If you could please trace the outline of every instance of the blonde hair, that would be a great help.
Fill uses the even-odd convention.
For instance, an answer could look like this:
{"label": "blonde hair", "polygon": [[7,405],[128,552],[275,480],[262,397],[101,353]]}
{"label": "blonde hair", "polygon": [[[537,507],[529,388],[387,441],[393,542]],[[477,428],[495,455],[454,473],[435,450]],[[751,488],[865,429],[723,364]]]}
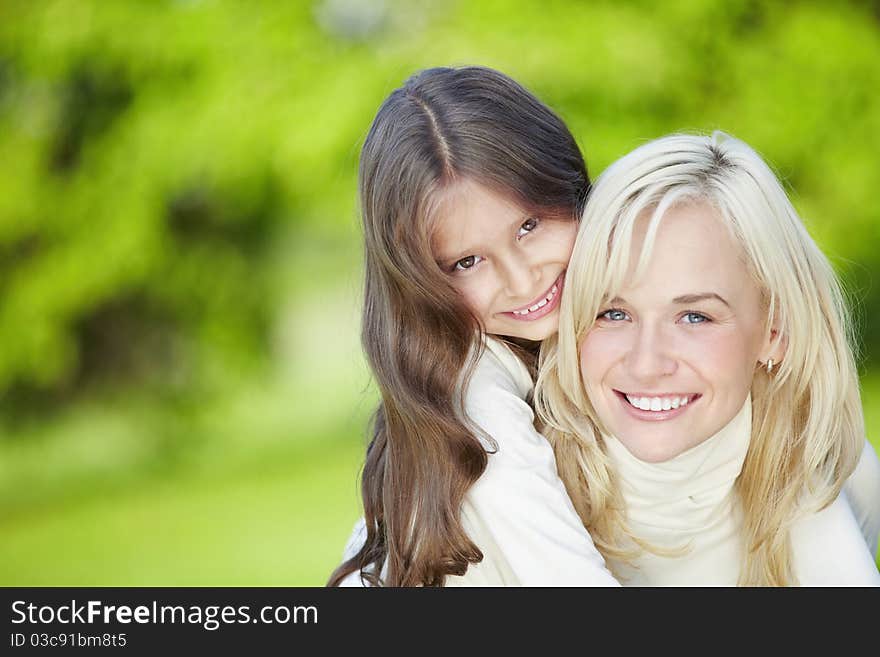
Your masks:
{"label": "blonde hair", "polygon": [[649,214],[649,228],[636,268],[636,276],[646,266],[659,221],[670,208],[683,202],[706,202],[713,206],[741,246],[751,273],[761,288],[768,313],[767,334],[774,325],[788,345],[783,360],[771,375],[757,363],[751,389],[753,413],[751,442],[736,488],[743,511],[743,550],[740,585],[795,585],[789,536],[790,523],[802,513],[815,512],[831,503],[855,467],[865,438],[852,335],[842,291],[831,266],[809,235],[775,175],[758,154],[744,143],[718,131],[710,136],[675,134],[649,142],[614,163],[599,177],[588,201],[566,277],[558,336],[543,343],[535,403],[555,452],[559,473],[580,516],[606,560],[629,560],[648,547],[627,526],[625,507],[603,445],[601,424],[586,394],[579,370],[578,347],[604,302],[621,289],[628,268],[634,224],[639,217]]}

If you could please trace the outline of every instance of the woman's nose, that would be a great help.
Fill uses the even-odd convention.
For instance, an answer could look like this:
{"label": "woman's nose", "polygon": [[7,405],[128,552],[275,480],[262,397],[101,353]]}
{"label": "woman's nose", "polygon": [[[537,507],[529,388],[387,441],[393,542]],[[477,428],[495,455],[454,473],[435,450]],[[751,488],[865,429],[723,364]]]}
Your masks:
{"label": "woman's nose", "polygon": [[677,362],[672,353],[671,343],[669,337],[663,334],[659,327],[645,326],[638,328],[635,332],[634,339],[629,352],[627,360],[629,372],[634,379],[648,383],[674,373],[677,367]]}

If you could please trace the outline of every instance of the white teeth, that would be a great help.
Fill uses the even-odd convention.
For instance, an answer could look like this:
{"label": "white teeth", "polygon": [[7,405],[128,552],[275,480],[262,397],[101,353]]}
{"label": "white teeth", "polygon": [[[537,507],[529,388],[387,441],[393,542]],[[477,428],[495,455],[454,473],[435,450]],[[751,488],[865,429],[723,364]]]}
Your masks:
{"label": "white teeth", "polygon": [[659,411],[667,411],[672,409],[676,409],[687,404],[689,400],[688,396],[676,397],[637,397],[629,395],[625,395],[629,403],[635,407],[642,410],[658,412]]}
{"label": "white teeth", "polygon": [[534,305],[525,309],[512,311],[513,314],[518,315],[526,315],[531,312],[535,311],[544,306],[551,301],[552,301],[558,291],[558,286],[554,284],[547,296]]}
{"label": "white teeth", "polygon": [[647,398],[634,397],[627,395],[627,400],[634,406],[643,410],[650,410],[651,400]]}

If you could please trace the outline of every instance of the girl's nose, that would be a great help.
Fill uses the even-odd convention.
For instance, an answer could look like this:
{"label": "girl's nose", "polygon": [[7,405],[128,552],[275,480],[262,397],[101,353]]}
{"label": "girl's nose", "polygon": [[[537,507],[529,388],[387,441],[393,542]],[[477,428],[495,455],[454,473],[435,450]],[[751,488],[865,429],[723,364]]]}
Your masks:
{"label": "girl's nose", "polygon": [[529,262],[524,258],[514,256],[504,260],[501,266],[504,285],[508,295],[525,303],[532,301],[541,290],[536,289],[536,285],[540,280],[540,268]]}

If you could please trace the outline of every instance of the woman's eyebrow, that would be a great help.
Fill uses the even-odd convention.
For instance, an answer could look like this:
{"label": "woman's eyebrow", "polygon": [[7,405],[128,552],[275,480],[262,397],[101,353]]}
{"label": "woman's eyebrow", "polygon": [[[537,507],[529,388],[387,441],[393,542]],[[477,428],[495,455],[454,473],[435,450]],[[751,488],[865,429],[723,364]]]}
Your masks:
{"label": "woman's eyebrow", "polygon": [[712,292],[705,293],[684,295],[673,298],[673,303],[678,304],[691,304],[710,299],[715,299],[721,302],[729,308],[730,306],[728,302],[722,297],[716,293]]}

